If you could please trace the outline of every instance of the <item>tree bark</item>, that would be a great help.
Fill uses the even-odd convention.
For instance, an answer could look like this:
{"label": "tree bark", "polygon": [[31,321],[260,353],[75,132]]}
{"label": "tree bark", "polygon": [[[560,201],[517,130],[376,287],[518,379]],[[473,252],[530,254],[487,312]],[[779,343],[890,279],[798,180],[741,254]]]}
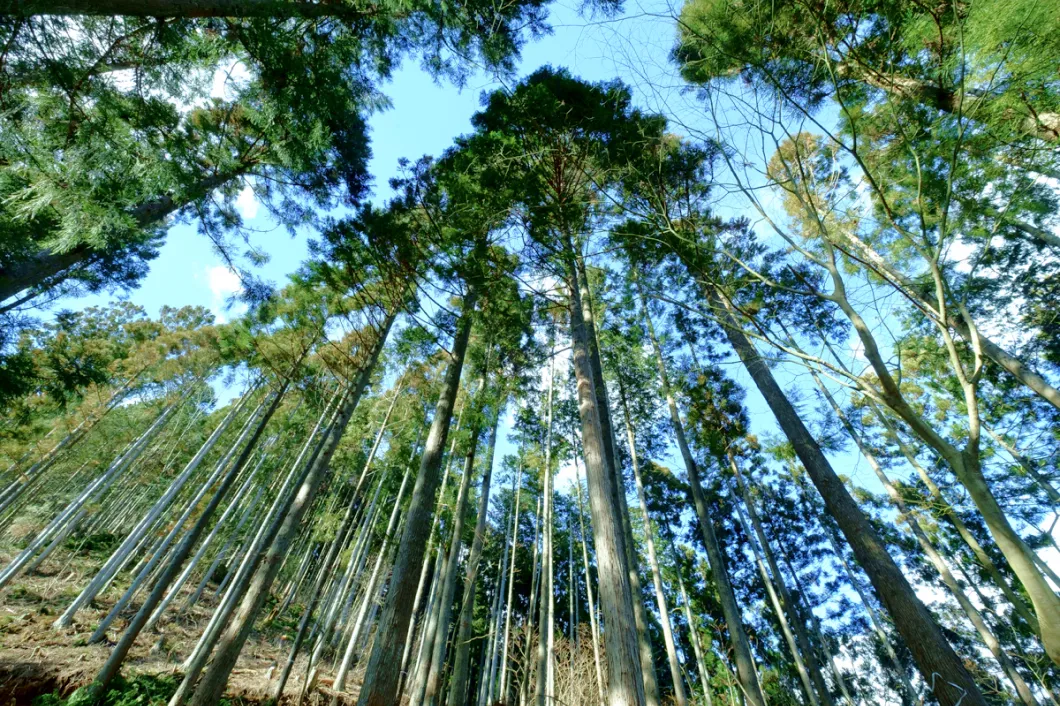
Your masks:
{"label": "tree bark", "polygon": [[642,301],[643,313],[654,352],[660,377],[661,391],[666,400],[670,415],[672,428],[685,466],[701,533],[732,644],[737,673],[744,695],[750,706],[765,706],[765,701],[742,618],[728,574],[723,554],[716,537],[710,515],[709,505],[703,491],[697,464],[688,445],[680,415],[670,384],[664,358],[647,307]]}
{"label": "tree bark", "polygon": [[418,573],[422,565],[431,522],[431,512],[440,479],[439,472],[462,370],[478,295],[475,286],[470,286],[464,298],[448,364],[415,484],[383,611],[379,619],[375,640],[358,700],[358,706],[390,706],[398,702],[398,682],[400,677],[401,659],[417,585]]}
{"label": "tree bark", "polygon": [[467,563],[458,627],[448,701],[452,705],[461,703],[467,688],[470,663],[470,642],[475,599],[475,584],[478,575],[487,525],[493,462],[500,419],[504,404],[498,401],[486,454],[480,491],[479,504],[474,537]]}
{"label": "tree bark", "polygon": [[375,368],[397,314],[396,310],[389,313],[375,336],[369,356],[347,394],[347,398],[329,432],[323,447],[302,483],[264,560],[243,596],[242,602],[232,622],[219,641],[214,658],[190,701],[191,706],[212,706],[220,701],[232,670],[258,616],[289,547],[298,533],[304,513],[308,510],[329,470],[331,459],[359,402]]}
{"label": "tree bark", "polygon": [[604,648],[608,666],[607,702],[612,706],[641,706],[645,701],[632,597],[629,582],[629,569],[624,548],[622,521],[616,499],[615,479],[607,467],[604,447],[606,442],[601,429],[598,399],[589,358],[591,344],[582,313],[581,288],[572,252],[569,270],[570,284],[569,289],[572,345],[583,446],[598,568],[601,608],[607,619],[604,634]]}
{"label": "tree bark", "polygon": [[589,343],[589,357],[604,443],[604,458],[607,468],[614,478],[615,504],[622,521],[622,546],[625,554],[636,624],[640,671],[647,706],[658,706],[660,698],[648,630],[648,619],[642,596],[642,589],[639,572],[639,561],[633,536],[622,468],[618,458],[617,444],[603,371],[593,304],[583,257],[579,256],[574,260],[578,271],[583,315]]}
{"label": "tree bark", "polygon": [[587,604],[589,612],[596,680],[598,689],[599,702],[601,706],[605,703],[604,690],[600,653],[600,635],[597,617],[597,613],[592,590],[592,577],[590,569],[585,527],[584,512],[581,491],[581,484],[577,460],[575,455],[575,479],[576,495],[578,506],[582,551],[587,595]]}
{"label": "tree bark", "polygon": [[824,501],[827,510],[836,521],[910,649],[927,684],[943,706],[985,706],[985,701],[977,686],[884,546],[774,378],[770,370],[726,307],[713,285],[705,285],[705,296],[721,322],[725,334],[767,403]]}

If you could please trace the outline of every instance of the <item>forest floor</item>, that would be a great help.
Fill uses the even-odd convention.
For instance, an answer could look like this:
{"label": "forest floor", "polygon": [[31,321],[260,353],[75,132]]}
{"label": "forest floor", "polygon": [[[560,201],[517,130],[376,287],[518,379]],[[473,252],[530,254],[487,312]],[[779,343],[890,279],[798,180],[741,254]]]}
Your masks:
{"label": "forest floor", "polygon": [[[90,556],[57,552],[36,573],[19,575],[0,595],[0,706],[53,706],[79,688],[88,685],[104,663],[126,623],[140,606],[137,600],[127,607],[108,633],[109,644],[87,645],[87,639],[121,594],[122,587],[111,586],[98,600],[77,613],[70,629],[56,629],[51,623],[65,610],[101,563],[97,552]],[[127,659],[121,674],[127,678],[122,688],[131,692],[127,698],[107,697],[106,704],[164,705],[180,680],[182,660],[191,652],[217,603],[209,587],[198,604],[180,618],[164,618],[154,632],[142,634]],[[269,702],[288,654],[289,641],[297,627],[298,607],[293,605],[283,619],[251,634],[230,679],[225,701],[234,706]],[[304,703],[310,706],[332,703],[331,680],[323,677]],[[300,657],[290,677],[283,703],[296,703],[295,693],[305,675],[304,663]],[[7,564],[17,551],[0,546],[0,566]],[[356,692],[338,695],[337,705],[355,704]],[[178,598],[167,615],[175,614]]]}

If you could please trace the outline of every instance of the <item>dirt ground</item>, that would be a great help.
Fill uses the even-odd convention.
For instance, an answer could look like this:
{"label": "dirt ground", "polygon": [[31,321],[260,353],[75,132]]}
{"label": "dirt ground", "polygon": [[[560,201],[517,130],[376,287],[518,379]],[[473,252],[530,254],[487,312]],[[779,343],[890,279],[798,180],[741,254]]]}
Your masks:
{"label": "dirt ground", "polygon": [[[78,612],[70,629],[55,629],[52,624],[90,578],[97,561],[66,556],[45,563],[37,574],[21,575],[0,593],[0,706],[29,706],[35,697],[53,692],[65,696],[90,683],[105,661],[126,620],[133,615],[140,604],[131,604],[108,633],[109,644],[88,645],[86,640],[122,592],[113,586],[93,604]],[[179,678],[182,662],[193,648],[218,601],[208,589],[198,604],[185,615],[173,620],[180,598],[173,605],[154,633],[142,633],[122,669],[125,677],[143,674],[169,674]],[[252,634],[229,681],[227,696],[236,704],[261,704],[272,696],[286,656],[290,630],[275,628]],[[304,704],[332,704],[331,681],[326,674]],[[296,703],[295,693],[305,676],[303,659],[296,663],[282,703]],[[356,689],[352,693],[338,695],[337,704],[355,704]],[[0,566],[9,562],[13,552],[0,550]]]}

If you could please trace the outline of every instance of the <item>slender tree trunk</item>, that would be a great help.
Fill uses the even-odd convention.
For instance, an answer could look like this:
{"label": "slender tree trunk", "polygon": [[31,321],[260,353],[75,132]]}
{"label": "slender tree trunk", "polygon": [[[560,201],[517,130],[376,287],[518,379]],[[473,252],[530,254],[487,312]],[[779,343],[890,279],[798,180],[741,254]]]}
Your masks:
{"label": "slender tree trunk", "polygon": [[650,517],[636,449],[636,441],[630,418],[628,403],[624,386],[620,375],[618,380],[627,440],[637,493],[644,524],[645,542],[652,575],[654,588],[674,690],[674,703],[680,706],[687,704],[687,697],[682,680],[681,667],[677,656],[674,638],[655,546],[653,524]]}
{"label": "slender tree trunk", "polygon": [[[416,630],[416,614],[419,610],[426,585],[427,575],[431,573],[431,586],[420,622],[425,624],[430,615],[434,601],[435,589],[442,566],[443,552],[440,545],[435,549],[441,516],[445,503],[446,492],[456,445],[455,434],[449,450],[434,514],[418,582],[416,595],[410,617],[402,658],[398,689],[398,693],[404,693],[406,684],[408,663],[414,642]],[[469,394],[465,396],[457,416],[456,429],[460,430],[464,410]],[[427,632],[425,628],[421,633],[420,648],[417,653],[417,666],[420,661]],[[430,572],[431,568],[430,553],[435,550],[436,557],[434,571]],[[416,685],[416,694],[422,687],[422,682]]]}
{"label": "slender tree trunk", "polygon": [[540,495],[537,500],[535,511],[535,520],[532,559],[532,571],[530,601],[525,620],[526,636],[521,663],[523,667],[520,685],[519,704],[523,706],[526,702],[526,693],[531,672],[529,668],[531,644],[530,637],[533,633],[535,616],[540,584],[540,573],[539,550],[542,519],[542,507],[544,498]]}
{"label": "slender tree trunk", "polygon": [[101,496],[117,481],[119,476],[134,463],[170,418],[178,405],[174,404],[166,407],[156,418],[148,429],[126,448],[108,467],[106,471],[90,483],[81,493],[77,495],[51,523],[34,538],[32,542],[9,563],[0,574],[0,588],[6,586],[45,544],[60,534],[66,537],[73,532],[87,512],[86,505],[96,498]]}
{"label": "slender tree trunk", "polygon": [[[793,602],[772,550],[769,544],[748,487],[743,478],[731,450],[728,459],[757,539],[757,545],[752,541],[752,547],[757,555],[760,546],[769,569],[781,605],[776,607],[778,611],[787,611],[790,619],[777,615],[785,633],[793,632],[798,648],[791,644],[793,655],[800,652],[805,662],[805,668],[800,667],[796,657],[801,679],[805,670],[812,683],[818,699],[823,706],[830,706],[833,702],[814,655],[814,650],[806,633],[804,625],[795,611]],[[908,683],[903,676],[903,683],[908,687]],[[810,695],[810,702],[815,701],[814,697]],[[895,666],[900,670],[900,665],[896,662]],[[911,689],[907,696],[913,696]]]}
{"label": "slender tree trunk", "polygon": [[369,382],[397,314],[396,310],[387,314],[385,320],[375,336],[369,356],[349,390],[338,417],[330,429],[323,448],[310,469],[284,519],[283,523],[254,579],[248,588],[233,621],[219,641],[214,658],[191,699],[191,706],[212,706],[220,701],[231,672],[248,637],[291,543],[296,537],[304,514],[308,510],[329,470],[331,459]]}
{"label": "slender tree trunk", "polygon": [[[830,670],[837,687],[849,706],[854,704],[842,674],[828,645],[823,630],[811,604],[807,598],[809,594],[801,583],[797,572],[792,565],[787,547],[781,547],[785,565],[799,594],[806,602],[804,609],[817,643],[820,647],[825,658],[828,662]],[[856,590],[860,590],[856,581],[851,580]],[[871,607],[865,602],[867,609],[871,611]]]}
{"label": "slender tree trunk", "polygon": [[448,637],[452,622],[452,611],[458,575],[457,570],[463,544],[462,539],[470,492],[470,484],[474,471],[474,464],[481,429],[476,422],[469,439],[463,474],[453,515],[453,524],[448,555],[441,575],[444,579],[439,588],[439,596],[432,651],[427,653],[425,657],[429,662],[422,703],[428,706],[435,706],[442,693],[442,673],[445,665],[448,643]]}
{"label": "slender tree trunk", "polygon": [[706,706],[713,706],[709,673],[706,668],[705,659],[700,640],[698,628],[691,610],[691,605],[686,591],[680,564],[677,560],[676,553],[671,540],[671,551],[674,555],[679,588],[682,600],[682,605],[686,621],[689,627],[690,641],[692,645],[704,699]]}
{"label": "slender tree trunk", "polygon": [[204,531],[214,513],[253,453],[274,413],[284,398],[290,378],[284,380],[240,455],[222,480],[217,490],[191,529],[183,539],[161,575],[129,624],[92,684],[96,694],[105,693],[106,687],[116,674],[141,631],[175,577],[181,566]]}
{"label": "slender tree trunk", "polygon": [[[350,535],[356,508],[360,499],[354,496],[350,498],[343,518],[335,535],[328,544],[327,551],[321,561],[297,630],[291,645],[288,659],[279,678],[274,698],[279,702],[306,634],[309,622],[324,593],[324,582],[331,577],[335,562]],[[312,659],[306,670],[312,668]]]}
{"label": "slender tree trunk", "polygon": [[[127,536],[96,575],[54,623],[54,627],[68,627],[77,611],[96,597],[103,587],[118,571],[120,566],[172,502],[188,480],[234,419],[242,410],[252,394],[253,390],[243,396],[215,428],[213,432],[153,506]],[[248,419],[248,425],[253,420]]]}
{"label": "slender tree trunk", "polygon": [[250,431],[252,423],[261,412],[265,401],[253,413],[236,441],[218,464],[213,472],[189,501],[183,511],[157,545],[148,556],[150,557],[136,575],[132,583],[115,603],[88,640],[91,645],[105,639],[105,632],[118,615],[133,598],[140,587],[163,558],[167,551],[197,507],[202,499],[222,474]]}
{"label": "slender tree trunk", "polygon": [[[1024,706],[1039,706],[1037,701],[984,619],[965,594],[943,558],[936,550],[916,518],[909,511],[902,496],[894,486],[872,452],[858,433],[815,371],[811,371],[812,376],[847,432],[883,486],[890,500],[932,564],[938,572],[944,584],[956,600],[1013,685]],[[838,544],[829,531],[828,535],[833,548],[848,573],[853,578],[852,571],[841,554]]]}
{"label": "slender tree trunk", "polygon": [[788,620],[773,580],[763,561],[761,552],[755,540],[750,527],[743,517],[743,513],[740,507],[736,504],[736,516],[744,532],[748,537],[759,573],[769,601],[780,626],[782,635],[788,648],[800,680],[807,703],[817,706],[821,702],[817,694],[824,693],[824,698],[831,702],[831,698],[826,688],[815,689]]}
{"label": "slender tree trunk", "polygon": [[200,545],[198,550],[178,577],[169,588],[150,616],[144,628],[150,630],[179,593],[181,589],[194,571],[205,554],[214,544],[214,540],[226,522],[244,500],[264,460],[264,455],[259,455],[258,465],[249,473],[231,501],[224,511],[211,531]]}
{"label": "slender tree trunk", "polygon": [[629,569],[623,541],[622,519],[616,500],[615,479],[606,466],[604,446],[606,442],[601,429],[598,402],[589,358],[591,345],[583,317],[579,278],[573,255],[573,245],[568,245],[571,249],[569,275],[571,279],[569,288],[572,344],[579,411],[582,424],[582,436],[597,559],[602,611],[607,618],[604,646],[608,664],[607,701],[612,706],[641,706],[645,701],[633,605],[629,582]]}
{"label": "slender tree trunk", "polygon": [[597,613],[592,590],[592,582],[586,536],[584,513],[581,491],[581,483],[577,460],[577,455],[575,455],[575,485],[578,508],[584,572],[585,576],[587,596],[587,604],[589,612],[594,658],[595,674],[599,699],[601,706],[605,703],[604,688],[600,651],[600,633],[597,618]]}
{"label": "slender tree trunk", "polygon": [[513,607],[513,596],[516,571],[516,557],[518,546],[520,503],[522,480],[522,465],[520,461],[515,483],[513,529],[511,539],[506,546],[510,546],[511,552],[511,561],[508,576],[508,587],[506,600],[504,634],[500,654],[499,700],[506,703],[508,699],[509,691],[507,678],[508,674],[508,655]]}
{"label": "slender tree trunk", "polygon": [[659,371],[662,394],[666,399],[671,419],[671,424],[687,473],[700,529],[732,644],[737,673],[745,697],[751,706],[765,706],[765,701],[742,618],[729,577],[722,550],[718,543],[712,524],[708,502],[703,491],[698,468],[687,442],[682,421],[670,384],[662,351],[646,306],[642,303],[643,312]]}
{"label": "slender tree trunk", "polygon": [[[398,515],[411,469],[411,459],[409,464],[406,468],[403,477],[386,530],[383,543],[378,553],[376,563],[365,589],[365,598],[360,610],[355,619],[354,626],[334,681],[333,688],[336,692],[344,691],[346,678],[356,646],[366,623],[365,619],[368,607],[373,601],[383,559],[386,554],[395,532]],[[280,696],[279,690],[276,697],[278,703]]]}
{"label": "slender tree trunk", "polygon": [[934,501],[940,507],[942,518],[951,524],[1002,593],[1017,613],[1031,628],[1036,633],[1040,632],[1038,620],[1030,608],[1002,574],[1000,569],[961,518],[954,507],[949,503],[939,487],[916,458],[915,454],[903,440],[889,418],[874,403],[869,403],[877,418],[884,426],[898,445],[900,450],[929,491]]}
{"label": "slender tree trunk", "polygon": [[414,488],[383,611],[379,619],[375,641],[358,701],[359,706],[391,706],[399,701],[397,692],[401,666],[401,655],[410,620],[418,573],[422,565],[431,522],[431,510],[440,479],[439,472],[448,433],[478,295],[473,285],[465,296],[444,380]]}
{"label": "slender tree trunk", "polygon": [[553,506],[554,496],[552,462],[553,403],[554,387],[554,342],[550,347],[550,360],[547,396],[545,413],[546,417],[546,429],[542,491],[543,505],[542,521],[541,583],[542,589],[538,622],[538,640],[536,652],[536,680],[535,703],[539,706],[544,706],[549,695],[548,688],[549,669],[552,656],[550,650],[553,639],[554,622],[553,529]]}
{"label": "slender tree trunk", "polygon": [[475,586],[482,554],[487,525],[493,462],[500,419],[504,404],[497,401],[483,472],[475,531],[466,569],[461,607],[459,616],[448,702],[453,705],[460,703],[463,695],[467,690],[470,664],[470,642],[475,601]]}
{"label": "slender tree trunk", "polygon": [[709,284],[704,294],[721,321],[724,332],[781,426],[822,497],[829,513],[835,518],[854,552],[910,649],[927,684],[943,706],[986,706],[982,694],[897,565],[889,555],[865,517],[774,378],[771,372],[722,301],[720,293]]}

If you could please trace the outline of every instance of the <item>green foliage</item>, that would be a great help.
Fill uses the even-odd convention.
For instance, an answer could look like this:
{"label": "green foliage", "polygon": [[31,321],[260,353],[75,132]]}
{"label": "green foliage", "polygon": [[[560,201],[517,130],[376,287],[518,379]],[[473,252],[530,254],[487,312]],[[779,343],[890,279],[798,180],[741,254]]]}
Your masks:
{"label": "green foliage", "polygon": [[39,696],[33,700],[33,706],[87,706],[98,703],[104,706],[158,706],[166,703],[176,690],[178,683],[177,679],[170,675],[141,674],[130,678],[119,677],[113,680],[106,692],[101,698],[94,694],[91,686],[78,689],[65,699],[56,694],[48,694]]}
{"label": "green foliage", "polygon": [[79,534],[70,535],[64,542],[64,548],[81,555],[107,558],[121,543],[124,538],[108,532],[98,532],[86,536]]}

